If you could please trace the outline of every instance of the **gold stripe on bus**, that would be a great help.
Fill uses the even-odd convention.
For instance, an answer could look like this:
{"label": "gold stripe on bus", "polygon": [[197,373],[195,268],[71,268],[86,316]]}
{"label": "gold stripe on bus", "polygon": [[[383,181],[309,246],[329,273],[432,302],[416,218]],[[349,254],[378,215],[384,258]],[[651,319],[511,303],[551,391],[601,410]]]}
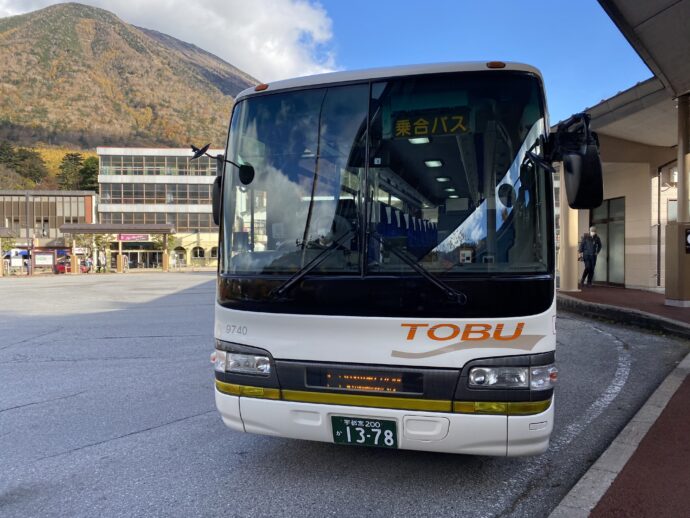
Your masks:
{"label": "gold stripe on bus", "polygon": [[298,402],[329,404],[351,406],[374,407],[391,409],[420,410],[443,412],[450,412],[452,407],[452,402],[449,400],[435,400],[412,398],[360,395],[336,393],[314,392],[291,390],[282,390],[283,400]]}
{"label": "gold stripe on bus", "polygon": [[511,416],[522,415],[532,415],[544,412],[550,407],[552,399],[534,402],[495,402],[473,401],[459,401],[453,402],[453,411],[457,413],[479,414],[490,415],[507,415]]}
{"label": "gold stripe on bus", "polygon": [[228,383],[216,380],[216,388],[223,393],[237,396],[259,398],[279,400],[280,398],[280,389],[240,385]]}
{"label": "gold stripe on bus", "polygon": [[534,402],[515,402],[509,403],[509,415],[531,415],[541,413],[547,410],[550,407],[552,399]]}
{"label": "gold stripe on bus", "polygon": [[237,396],[298,402],[384,408],[393,409],[445,412],[450,412],[481,415],[533,415],[546,411],[551,405],[551,399],[534,402],[502,402],[434,400],[415,398],[407,398],[304,391],[294,390],[288,390],[233,384],[215,380],[216,386],[219,391],[226,394]]}

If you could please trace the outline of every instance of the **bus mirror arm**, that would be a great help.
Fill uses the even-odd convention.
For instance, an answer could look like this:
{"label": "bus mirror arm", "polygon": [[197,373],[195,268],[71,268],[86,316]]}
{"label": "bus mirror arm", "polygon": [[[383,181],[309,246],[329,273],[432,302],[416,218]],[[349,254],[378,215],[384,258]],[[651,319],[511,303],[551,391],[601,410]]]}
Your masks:
{"label": "bus mirror arm", "polygon": [[207,152],[211,144],[207,144],[201,148],[191,145],[191,148],[194,154],[190,160],[196,160],[202,156],[206,156],[216,160],[218,165],[217,170],[217,176],[221,176],[222,168],[223,163],[228,163],[234,166],[238,169],[238,176],[242,185],[248,185],[253,181],[255,174],[255,170],[251,164],[238,164],[228,159],[222,154],[217,155],[215,156],[211,155]]}
{"label": "bus mirror arm", "polygon": [[552,174],[556,172],[556,169],[552,166],[550,162],[532,152],[533,151],[526,151],[526,157],[536,165],[541,167],[547,171]]}

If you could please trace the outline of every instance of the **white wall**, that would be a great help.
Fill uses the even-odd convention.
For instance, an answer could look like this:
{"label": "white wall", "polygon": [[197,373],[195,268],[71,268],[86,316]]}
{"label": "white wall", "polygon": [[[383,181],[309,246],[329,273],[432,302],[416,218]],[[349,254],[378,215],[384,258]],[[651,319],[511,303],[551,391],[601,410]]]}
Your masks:
{"label": "white wall", "polygon": [[[656,219],[652,220],[651,178],[649,165],[645,163],[604,163],[604,199],[625,197],[625,286],[629,288],[641,288],[648,289],[656,287]],[[589,211],[579,211],[579,236],[587,231],[589,226]],[[580,264],[580,275],[583,268]]]}

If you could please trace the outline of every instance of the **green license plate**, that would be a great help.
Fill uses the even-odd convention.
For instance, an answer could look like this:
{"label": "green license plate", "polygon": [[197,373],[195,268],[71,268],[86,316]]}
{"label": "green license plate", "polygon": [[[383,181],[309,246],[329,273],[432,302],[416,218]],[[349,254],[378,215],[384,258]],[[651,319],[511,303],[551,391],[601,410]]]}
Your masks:
{"label": "green license plate", "polygon": [[398,448],[397,437],[396,421],[357,417],[331,416],[332,423],[333,437],[335,443],[365,446],[373,446],[389,448]]}

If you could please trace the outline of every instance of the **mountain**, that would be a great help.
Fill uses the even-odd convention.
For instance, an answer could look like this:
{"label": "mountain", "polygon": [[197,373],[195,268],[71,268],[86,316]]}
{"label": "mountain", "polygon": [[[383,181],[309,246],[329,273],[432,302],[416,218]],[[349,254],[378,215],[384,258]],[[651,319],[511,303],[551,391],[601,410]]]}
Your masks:
{"label": "mountain", "polygon": [[187,146],[190,142],[201,143],[211,142],[214,147],[223,147],[234,96],[240,91],[260,82],[205,50],[161,33],[127,24],[108,11],[75,3],[58,4],[27,14],[0,19],[0,139],[23,145],[39,143],[82,147],[107,146]]}

